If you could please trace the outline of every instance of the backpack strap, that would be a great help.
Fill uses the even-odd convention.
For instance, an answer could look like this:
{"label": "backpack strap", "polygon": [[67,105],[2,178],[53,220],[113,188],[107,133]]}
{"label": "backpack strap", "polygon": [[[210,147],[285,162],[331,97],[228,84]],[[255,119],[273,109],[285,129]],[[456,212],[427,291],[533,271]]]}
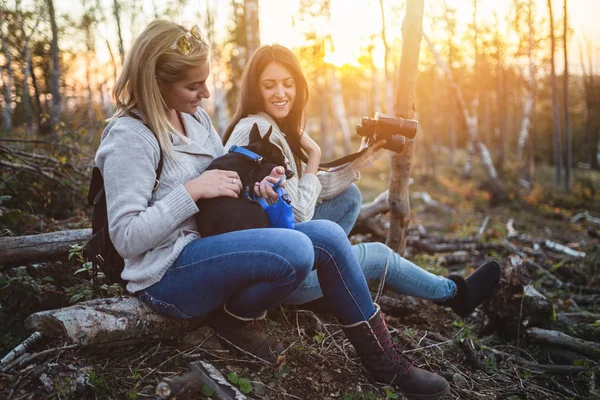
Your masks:
{"label": "backpack strap", "polygon": [[156,171],[156,177],[155,184],[152,191],[156,191],[158,189],[160,182],[160,177],[162,172],[164,161],[164,157],[161,145],[159,140],[155,133],[150,128],[148,124],[138,115],[132,112],[131,112],[126,114],[126,115],[138,120],[148,127],[151,131],[153,135],[156,139],[158,143],[160,155],[158,165]]}

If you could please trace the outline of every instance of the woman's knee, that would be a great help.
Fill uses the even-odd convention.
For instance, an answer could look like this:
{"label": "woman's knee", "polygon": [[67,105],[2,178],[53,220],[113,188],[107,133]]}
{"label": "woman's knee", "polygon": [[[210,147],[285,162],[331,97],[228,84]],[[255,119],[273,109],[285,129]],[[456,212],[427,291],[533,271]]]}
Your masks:
{"label": "woman's knee", "polygon": [[303,281],[312,269],[314,262],[314,250],[312,241],[305,233],[293,230],[278,230],[279,235],[276,235],[277,239],[271,244],[278,250],[280,255],[293,267],[297,277],[297,281]]}
{"label": "woman's knee", "polygon": [[344,247],[350,247],[350,244],[343,228],[337,223],[327,220],[313,220],[298,225],[297,228],[306,234],[310,239],[313,245],[313,246],[322,247],[330,249],[340,249]]}
{"label": "woman's knee", "polygon": [[360,207],[362,204],[362,195],[359,188],[354,184],[351,184],[344,192],[347,197],[349,202],[354,205]]}

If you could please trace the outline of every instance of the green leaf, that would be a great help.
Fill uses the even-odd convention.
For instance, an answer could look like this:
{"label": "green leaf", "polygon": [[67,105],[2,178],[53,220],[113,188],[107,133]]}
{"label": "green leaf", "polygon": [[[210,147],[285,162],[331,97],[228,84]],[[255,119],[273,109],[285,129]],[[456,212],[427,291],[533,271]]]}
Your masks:
{"label": "green leaf", "polygon": [[317,332],[313,338],[317,344],[321,344],[324,341],[325,337],[323,333],[319,332]]}
{"label": "green leaf", "polygon": [[201,392],[205,397],[209,397],[213,396],[214,392],[214,390],[210,387],[205,384],[203,384],[201,391]]}
{"label": "green leaf", "polygon": [[240,379],[239,380],[239,387],[241,392],[246,394],[252,392],[253,388],[250,382],[247,378],[242,378]]}
{"label": "green leaf", "polygon": [[238,375],[236,373],[232,372],[227,375],[227,380],[233,384],[236,385],[238,384],[240,379]]}

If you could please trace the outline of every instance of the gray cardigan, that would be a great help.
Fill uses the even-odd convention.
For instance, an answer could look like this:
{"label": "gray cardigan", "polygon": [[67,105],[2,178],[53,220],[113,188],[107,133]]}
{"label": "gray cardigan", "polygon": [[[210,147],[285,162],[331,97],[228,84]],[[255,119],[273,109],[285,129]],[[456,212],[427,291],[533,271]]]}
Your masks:
{"label": "gray cardigan", "polygon": [[199,176],[213,159],[226,153],[221,141],[213,128],[208,114],[199,108],[195,116],[182,113],[187,137],[172,134],[174,157],[164,154],[164,163],[158,189],[154,192],[155,174],[160,156],[158,142],[149,129],[139,120],[129,117],[123,117],[112,120],[104,130],[95,160],[104,177],[110,235],[116,249],[125,260],[125,267],[121,277],[128,282],[127,290],[133,293],[146,288],[158,282],[186,245],[198,237],[194,214],[198,212],[197,206],[184,187],[184,183]]}
{"label": "gray cardigan", "polygon": [[360,177],[360,173],[355,173],[350,164],[331,171],[320,171],[317,175],[311,174],[302,174],[301,178],[297,178],[299,168],[305,169],[306,165],[302,161],[300,166],[296,165],[293,153],[285,138],[285,134],[280,130],[276,123],[268,114],[262,112],[258,114],[252,114],[240,120],[232,132],[225,147],[227,148],[234,144],[240,146],[248,144],[250,130],[255,123],[263,137],[271,126],[273,128],[270,141],[282,150],[288,164],[288,168],[295,172],[295,176],[287,181],[285,189],[292,201],[294,217],[297,222],[304,222],[312,219],[316,204],[324,200],[329,200],[343,191]]}

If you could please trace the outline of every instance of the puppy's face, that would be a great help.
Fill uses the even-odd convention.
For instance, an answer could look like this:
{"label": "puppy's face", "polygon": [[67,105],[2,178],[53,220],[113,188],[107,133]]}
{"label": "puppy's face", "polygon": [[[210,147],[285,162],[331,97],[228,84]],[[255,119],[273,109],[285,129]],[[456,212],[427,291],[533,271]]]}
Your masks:
{"label": "puppy's face", "polygon": [[269,138],[272,132],[272,126],[265,136],[261,138],[259,130],[256,124],[254,124],[250,133],[248,149],[258,154],[263,157],[263,161],[267,163],[273,164],[276,166],[283,166],[285,169],[285,175],[287,179],[289,179],[294,176],[294,172],[287,168],[285,157],[279,147],[270,142]]}

